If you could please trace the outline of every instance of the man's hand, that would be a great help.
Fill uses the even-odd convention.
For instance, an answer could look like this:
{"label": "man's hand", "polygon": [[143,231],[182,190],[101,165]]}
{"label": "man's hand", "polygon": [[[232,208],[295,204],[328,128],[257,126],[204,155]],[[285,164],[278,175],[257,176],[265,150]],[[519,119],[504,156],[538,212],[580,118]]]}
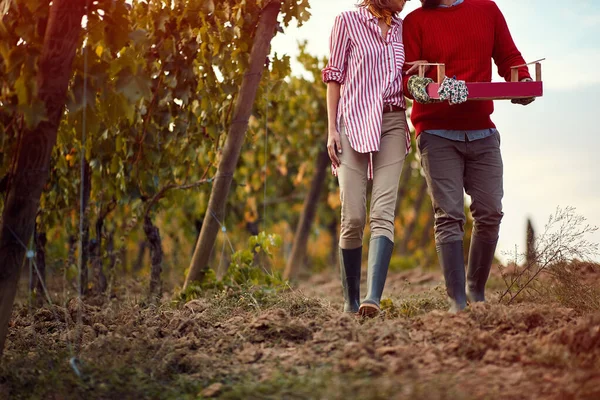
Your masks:
{"label": "man's hand", "polygon": [[433,79],[426,77],[419,77],[414,75],[409,78],[407,86],[409,92],[414,100],[418,103],[423,104],[427,104],[435,102],[435,100],[432,100],[428,94],[427,89],[428,85],[434,82]]}
{"label": "man's hand", "polygon": [[333,128],[334,129],[329,129],[327,144],[327,148],[329,157],[332,163],[336,168],[340,166],[340,161],[338,155],[342,153],[342,151],[340,139],[340,135],[337,129]]}
{"label": "man's hand", "polygon": [[[417,71],[418,71],[419,65],[426,64],[429,62],[426,60],[418,60],[416,61],[410,62],[406,62],[405,65],[409,65],[411,66],[408,70],[404,72],[404,75],[408,75]],[[424,67],[425,69],[425,74],[430,68],[429,64]]]}
{"label": "man's hand", "polygon": [[[535,97],[531,97],[529,98],[513,99],[512,98],[511,103],[516,104],[525,105],[523,106],[530,104],[534,101],[535,101]],[[525,78],[520,81],[522,82],[530,82],[533,80],[530,78]]]}

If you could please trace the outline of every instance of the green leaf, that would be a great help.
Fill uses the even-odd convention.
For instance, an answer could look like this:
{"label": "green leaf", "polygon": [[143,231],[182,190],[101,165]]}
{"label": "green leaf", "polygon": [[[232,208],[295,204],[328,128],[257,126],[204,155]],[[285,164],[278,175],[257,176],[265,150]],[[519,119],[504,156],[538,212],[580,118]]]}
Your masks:
{"label": "green leaf", "polygon": [[15,86],[15,91],[17,95],[19,106],[25,106],[29,104],[30,100],[30,94],[29,79],[23,74],[21,74],[15,83],[14,88]]}
{"label": "green leaf", "polygon": [[132,103],[136,103],[143,98],[149,100],[152,94],[150,88],[150,81],[139,75],[133,75],[131,69],[127,68],[119,72],[116,84],[117,92],[121,93]]}

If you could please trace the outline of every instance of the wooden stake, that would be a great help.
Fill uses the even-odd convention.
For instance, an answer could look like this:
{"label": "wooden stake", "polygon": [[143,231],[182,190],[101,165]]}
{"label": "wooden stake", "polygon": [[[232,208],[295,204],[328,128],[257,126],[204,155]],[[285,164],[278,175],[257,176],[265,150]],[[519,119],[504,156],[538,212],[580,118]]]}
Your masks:
{"label": "wooden stake", "polygon": [[518,68],[520,67],[512,67],[511,70],[511,82],[518,82],[519,80],[519,73]]}
{"label": "wooden stake", "polygon": [[437,83],[441,85],[445,78],[445,64],[438,64],[437,67]]}

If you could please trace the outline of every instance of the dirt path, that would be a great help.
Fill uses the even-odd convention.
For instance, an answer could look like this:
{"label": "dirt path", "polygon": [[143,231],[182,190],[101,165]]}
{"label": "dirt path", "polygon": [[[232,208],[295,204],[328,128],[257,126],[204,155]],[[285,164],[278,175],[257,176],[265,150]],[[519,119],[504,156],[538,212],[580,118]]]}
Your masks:
{"label": "dirt path", "polygon": [[412,271],[390,275],[387,287],[386,313],[380,318],[363,322],[338,311],[341,304],[339,283],[333,274],[318,275],[291,292],[273,293],[255,288],[218,293],[178,306],[144,307],[133,301],[121,300],[98,307],[86,306],[81,353],[81,378],[76,375],[68,362],[70,354],[67,344],[74,342],[75,299],[64,308],[57,307],[31,311],[21,306],[13,319],[3,365],[0,371],[0,398],[83,399],[194,399],[201,398],[248,399],[279,398],[312,399],[600,399],[600,313],[584,315],[556,305],[527,302],[512,306],[494,304],[478,305],[459,315],[445,313],[444,293],[439,284],[440,276],[435,273]]}

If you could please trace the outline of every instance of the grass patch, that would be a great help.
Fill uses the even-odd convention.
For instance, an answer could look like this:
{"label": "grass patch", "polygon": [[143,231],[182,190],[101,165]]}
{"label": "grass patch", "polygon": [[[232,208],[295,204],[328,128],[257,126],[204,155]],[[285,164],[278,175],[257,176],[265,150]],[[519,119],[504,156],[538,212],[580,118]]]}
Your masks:
{"label": "grass patch", "polygon": [[409,297],[395,300],[388,298],[381,300],[381,308],[386,314],[386,318],[397,318],[402,317],[407,318],[411,318],[416,316],[425,314],[434,310],[446,310],[448,306],[446,298],[443,293],[444,289],[440,286],[438,286],[421,295],[413,295]]}
{"label": "grass patch", "polygon": [[78,376],[69,362],[71,358],[68,353],[59,353],[41,352],[25,354],[5,360],[0,370],[0,394],[4,398],[17,400],[24,399],[57,399],[61,398],[102,399],[157,399],[161,400],[196,399],[203,382],[195,381],[184,375],[175,375],[156,377],[139,367],[125,365],[108,368],[103,368],[90,362],[84,362],[79,366],[80,376]]}
{"label": "grass patch", "polygon": [[385,400],[395,398],[405,398],[415,400],[443,400],[447,399],[462,400],[473,399],[471,395],[462,392],[450,376],[440,376],[434,381],[420,381],[417,376],[410,377],[386,376],[378,376],[372,377],[357,373],[337,373],[328,368],[322,368],[303,375],[290,375],[278,374],[265,382],[247,381],[230,387],[217,398],[227,400],[246,399],[250,400],[267,399],[293,399],[297,400],[312,399],[348,399]]}

